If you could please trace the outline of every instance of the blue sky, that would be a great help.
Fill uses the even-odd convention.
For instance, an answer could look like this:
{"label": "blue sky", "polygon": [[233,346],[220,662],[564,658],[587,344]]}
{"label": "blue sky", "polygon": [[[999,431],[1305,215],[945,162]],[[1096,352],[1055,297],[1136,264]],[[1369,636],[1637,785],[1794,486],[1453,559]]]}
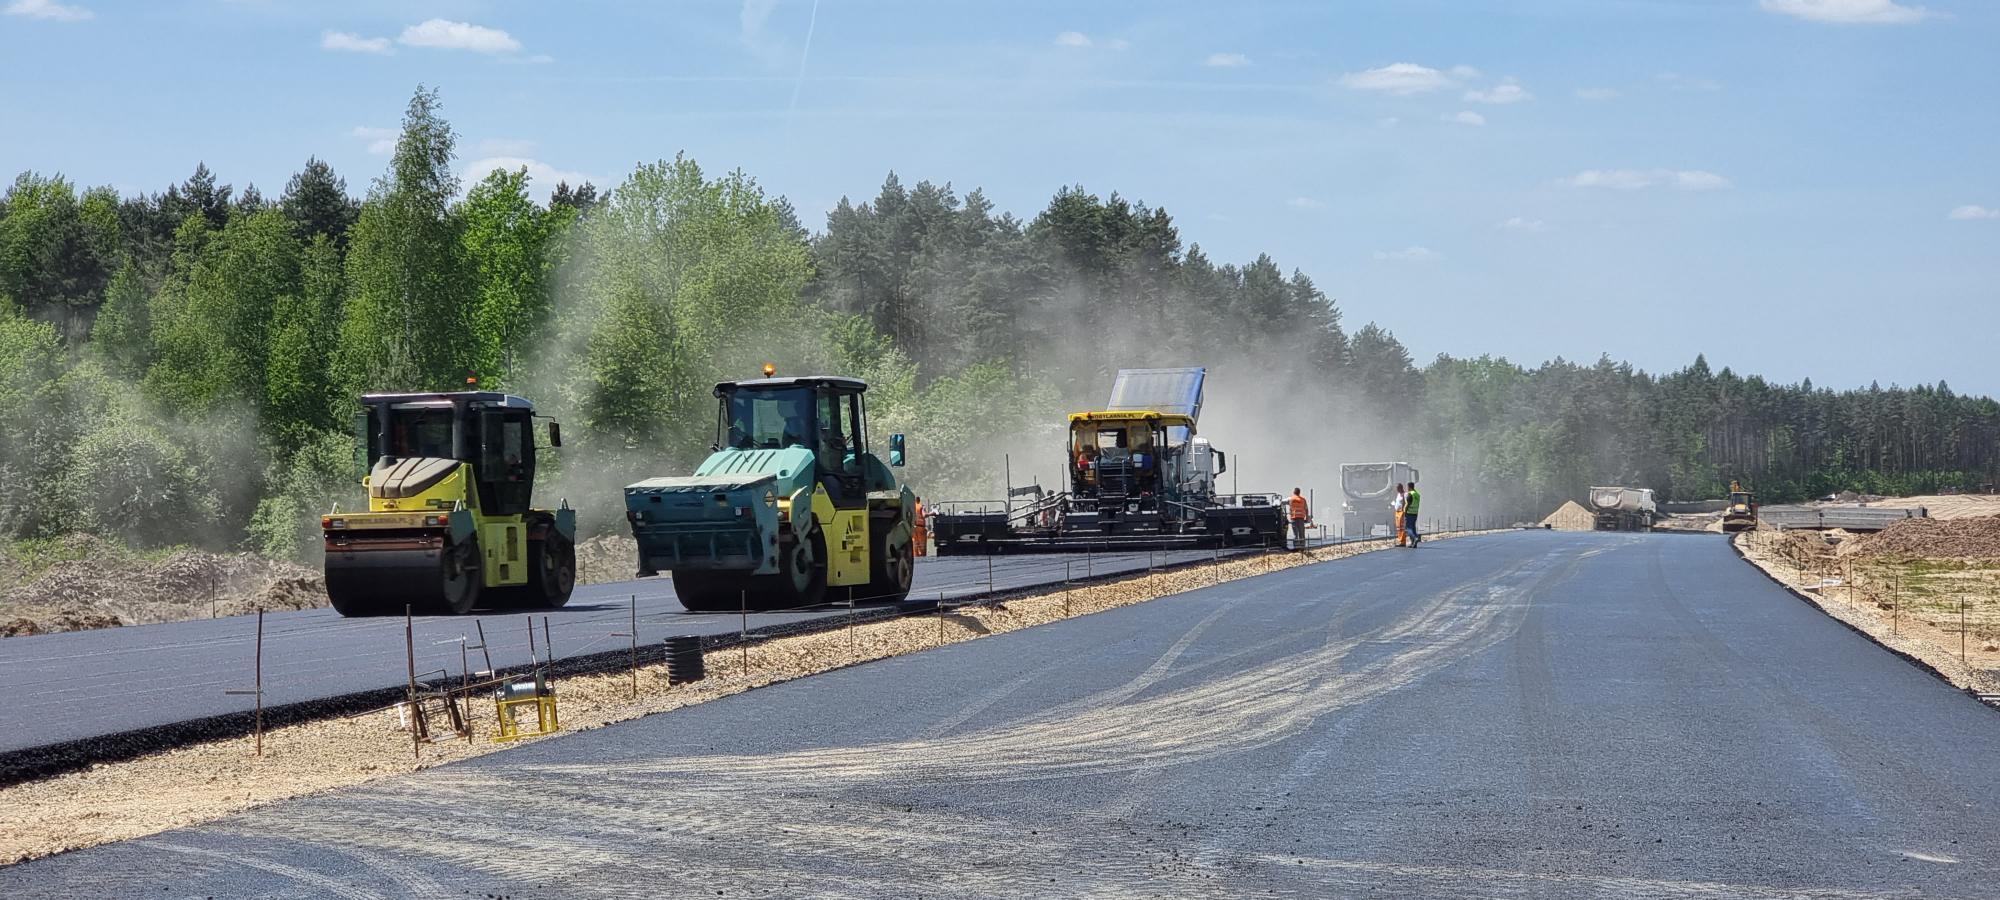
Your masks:
{"label": "blue sky", "polygon": [[1163,205],[1214,259],[1244,262],[1260,251],[1308,274],[1341,304],[1350,327],[1380,321],[1424,360],[1438,353],[1594,360],[1601,352],[1661,371],[1706,352],[1713,365],[1838,387],[1947,380],[1960,392],[2000,393],[2000,75],[2000,6],[1985,0],[1523,0],[1519,2],[930,2],[771,0],[720,2],[287,2],[283,0],[0,0],[0,171],[60,172],[82,183],[158,191],[204,159],[225,181],[275,194],[309,154],[329,159],[357,193],[385,166],[382,145],[416,83],[439,85],[466,164],[526,164],[540,179],[587,177],[607,187],[636,163],[686,151],[714,172],[740,167],[794,202],[812,227],[841,196],[871,197],[886,173],[983,188],[1002,208],[1031,217],[1063,184]]}

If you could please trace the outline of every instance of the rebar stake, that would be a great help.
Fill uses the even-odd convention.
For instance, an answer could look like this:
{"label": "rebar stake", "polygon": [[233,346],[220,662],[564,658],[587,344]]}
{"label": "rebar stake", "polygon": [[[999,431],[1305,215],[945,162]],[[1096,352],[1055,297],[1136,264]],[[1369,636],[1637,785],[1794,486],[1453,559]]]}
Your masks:
{"label": "rebar stake", "polygon": [[[416,687],[414,653],[413,606],[406,605],[406,652],[408,668],[408,720],[413,742],[413,758],[421,759],[421,740],[419,711],[416,696]],[[532,627],[530,633],[532,638]]]}
{"label": "rebar stake", "polygon": [[259,758],[262,754],[262,743],[263,725],[261,664],[263,636],[264,610],[260,605],[257,610],[257,634],[254,661],[255,719],[255,752]]}

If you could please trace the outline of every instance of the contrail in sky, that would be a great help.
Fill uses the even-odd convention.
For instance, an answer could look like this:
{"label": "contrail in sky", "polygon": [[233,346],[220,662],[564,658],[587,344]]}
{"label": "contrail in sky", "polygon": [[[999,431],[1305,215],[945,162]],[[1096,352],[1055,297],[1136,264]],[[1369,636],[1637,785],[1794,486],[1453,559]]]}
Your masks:
{"label": "contrail in sky", "polygon": [[819,0],[814,0],[811,10],[808,29],[802,51],[800,64],[794,87],[787,119],[789,125],[794,115],[802,87],[814,31],[815,30]]}

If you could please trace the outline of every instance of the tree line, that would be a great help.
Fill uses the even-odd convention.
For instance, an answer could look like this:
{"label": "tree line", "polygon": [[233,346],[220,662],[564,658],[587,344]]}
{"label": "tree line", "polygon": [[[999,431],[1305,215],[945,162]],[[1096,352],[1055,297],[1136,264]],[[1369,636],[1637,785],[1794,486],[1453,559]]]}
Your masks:
{"label": "tree line", "polygon": [[1027,221],[996,209],[980,191],[889,177],[871,199],[839,202],[817,232],[744,172],[713,175],[683,156],[638,166],[615,188],[562,184],[537,203],[525,171],[495,170],[466,185],[454,171],[456,140],[435,90],[416,91],[388,166],[356,196],[326,162],[311,158],[276,197],[222,183],[206,166],[161,192],[128,196],[29,171],[0,200],[0,536],[19,539],[83,529],[141,544],[191,540],[310,556],[317,512],[357,500],[353,400],[362,391],[486,388],[521,392],[565,420],[571,440],[541,495],[569,497],[597,528],[615,528],[620,480],[693,466],[713,441],[710,387],[771,360],[787,371],[827,369],[869,378],[873,431],[912,434],[912,481],[931,497],[991,495],[1007,452],[1054,454],[1063,412],[1095,405],[1118,367],[1207,364],[1216,383],[1282,385],[1253,416],[1259,445],[1407,458],[1425,465],[1432,496],[1453,495],[1460,509],[1543,510],[1595,483],[1640,483],[1676,500],[1711,497],[1741,478],[1775,501],[1846,489],[1895,494],[1984,485],[2000,471],[2000,404],[1935,385],[1836,391],[1711,370],[1704,360],[1662,375],[1603,358],[1592,364],[1441,357],[1419,366],[1392,333],[1371,323],[1349,333],[1336,303],[1306,276],[1263,255],[1245,264],[1213,261],[1161,208],[1068,186]]}

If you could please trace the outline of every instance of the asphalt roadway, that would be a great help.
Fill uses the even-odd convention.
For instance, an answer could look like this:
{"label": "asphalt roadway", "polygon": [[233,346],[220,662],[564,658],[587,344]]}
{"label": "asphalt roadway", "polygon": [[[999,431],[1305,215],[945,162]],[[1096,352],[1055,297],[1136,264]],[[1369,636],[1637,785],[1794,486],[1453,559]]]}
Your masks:
{"label": "asphalt roadway", "polygon": [[0,869],[0,896],[241,897],[1051,896],[1810,897],[1993,896],[2000,891],[2000,715],[1784,593],[1714,539],[1661,535],[1532,532],[1458,539],[1283,571],[1057,624],[858,666],[420,773],[262,808],[204,825]]}
{"label": "asphalt roadway", "polygon": [[[9,691],[0,729],[0,753],[184,722],[251,709],[254,697],[224,692],[254,687],[255,615],[0,639],[0,681]],[[263,701],[271,707],[406,685],[409,663],[402,617],[346,619],[326,608],[265,614]],[[545,614],[557,659],[628,647],[629,638],[612,635],[630,631],[632,598],[636,597],[640,642],[651,647],[666,636],[735,633],[746,624],[739,613],[692,614],[679,606],[668,577],[578,587],[564,609],[534,613],[537,657],[548,653],[541,620]],[[1213,551],[1106,554],[1022,555],[994,557],[990,589],[987,557],[920,558],[911,596],[952,599],[1212,557]],[[502,668],[529,663],[528,612],[504,611],[462,617],[420,616],[413,622],[417,672],[459,674],[461,640],[477,646],[482,626],[493,666]],[[845,615],[843,602],[795,612],[750,613],[750,629]],[[486,668],[485,656],[475,649],[469,655],[474,671]]]}

